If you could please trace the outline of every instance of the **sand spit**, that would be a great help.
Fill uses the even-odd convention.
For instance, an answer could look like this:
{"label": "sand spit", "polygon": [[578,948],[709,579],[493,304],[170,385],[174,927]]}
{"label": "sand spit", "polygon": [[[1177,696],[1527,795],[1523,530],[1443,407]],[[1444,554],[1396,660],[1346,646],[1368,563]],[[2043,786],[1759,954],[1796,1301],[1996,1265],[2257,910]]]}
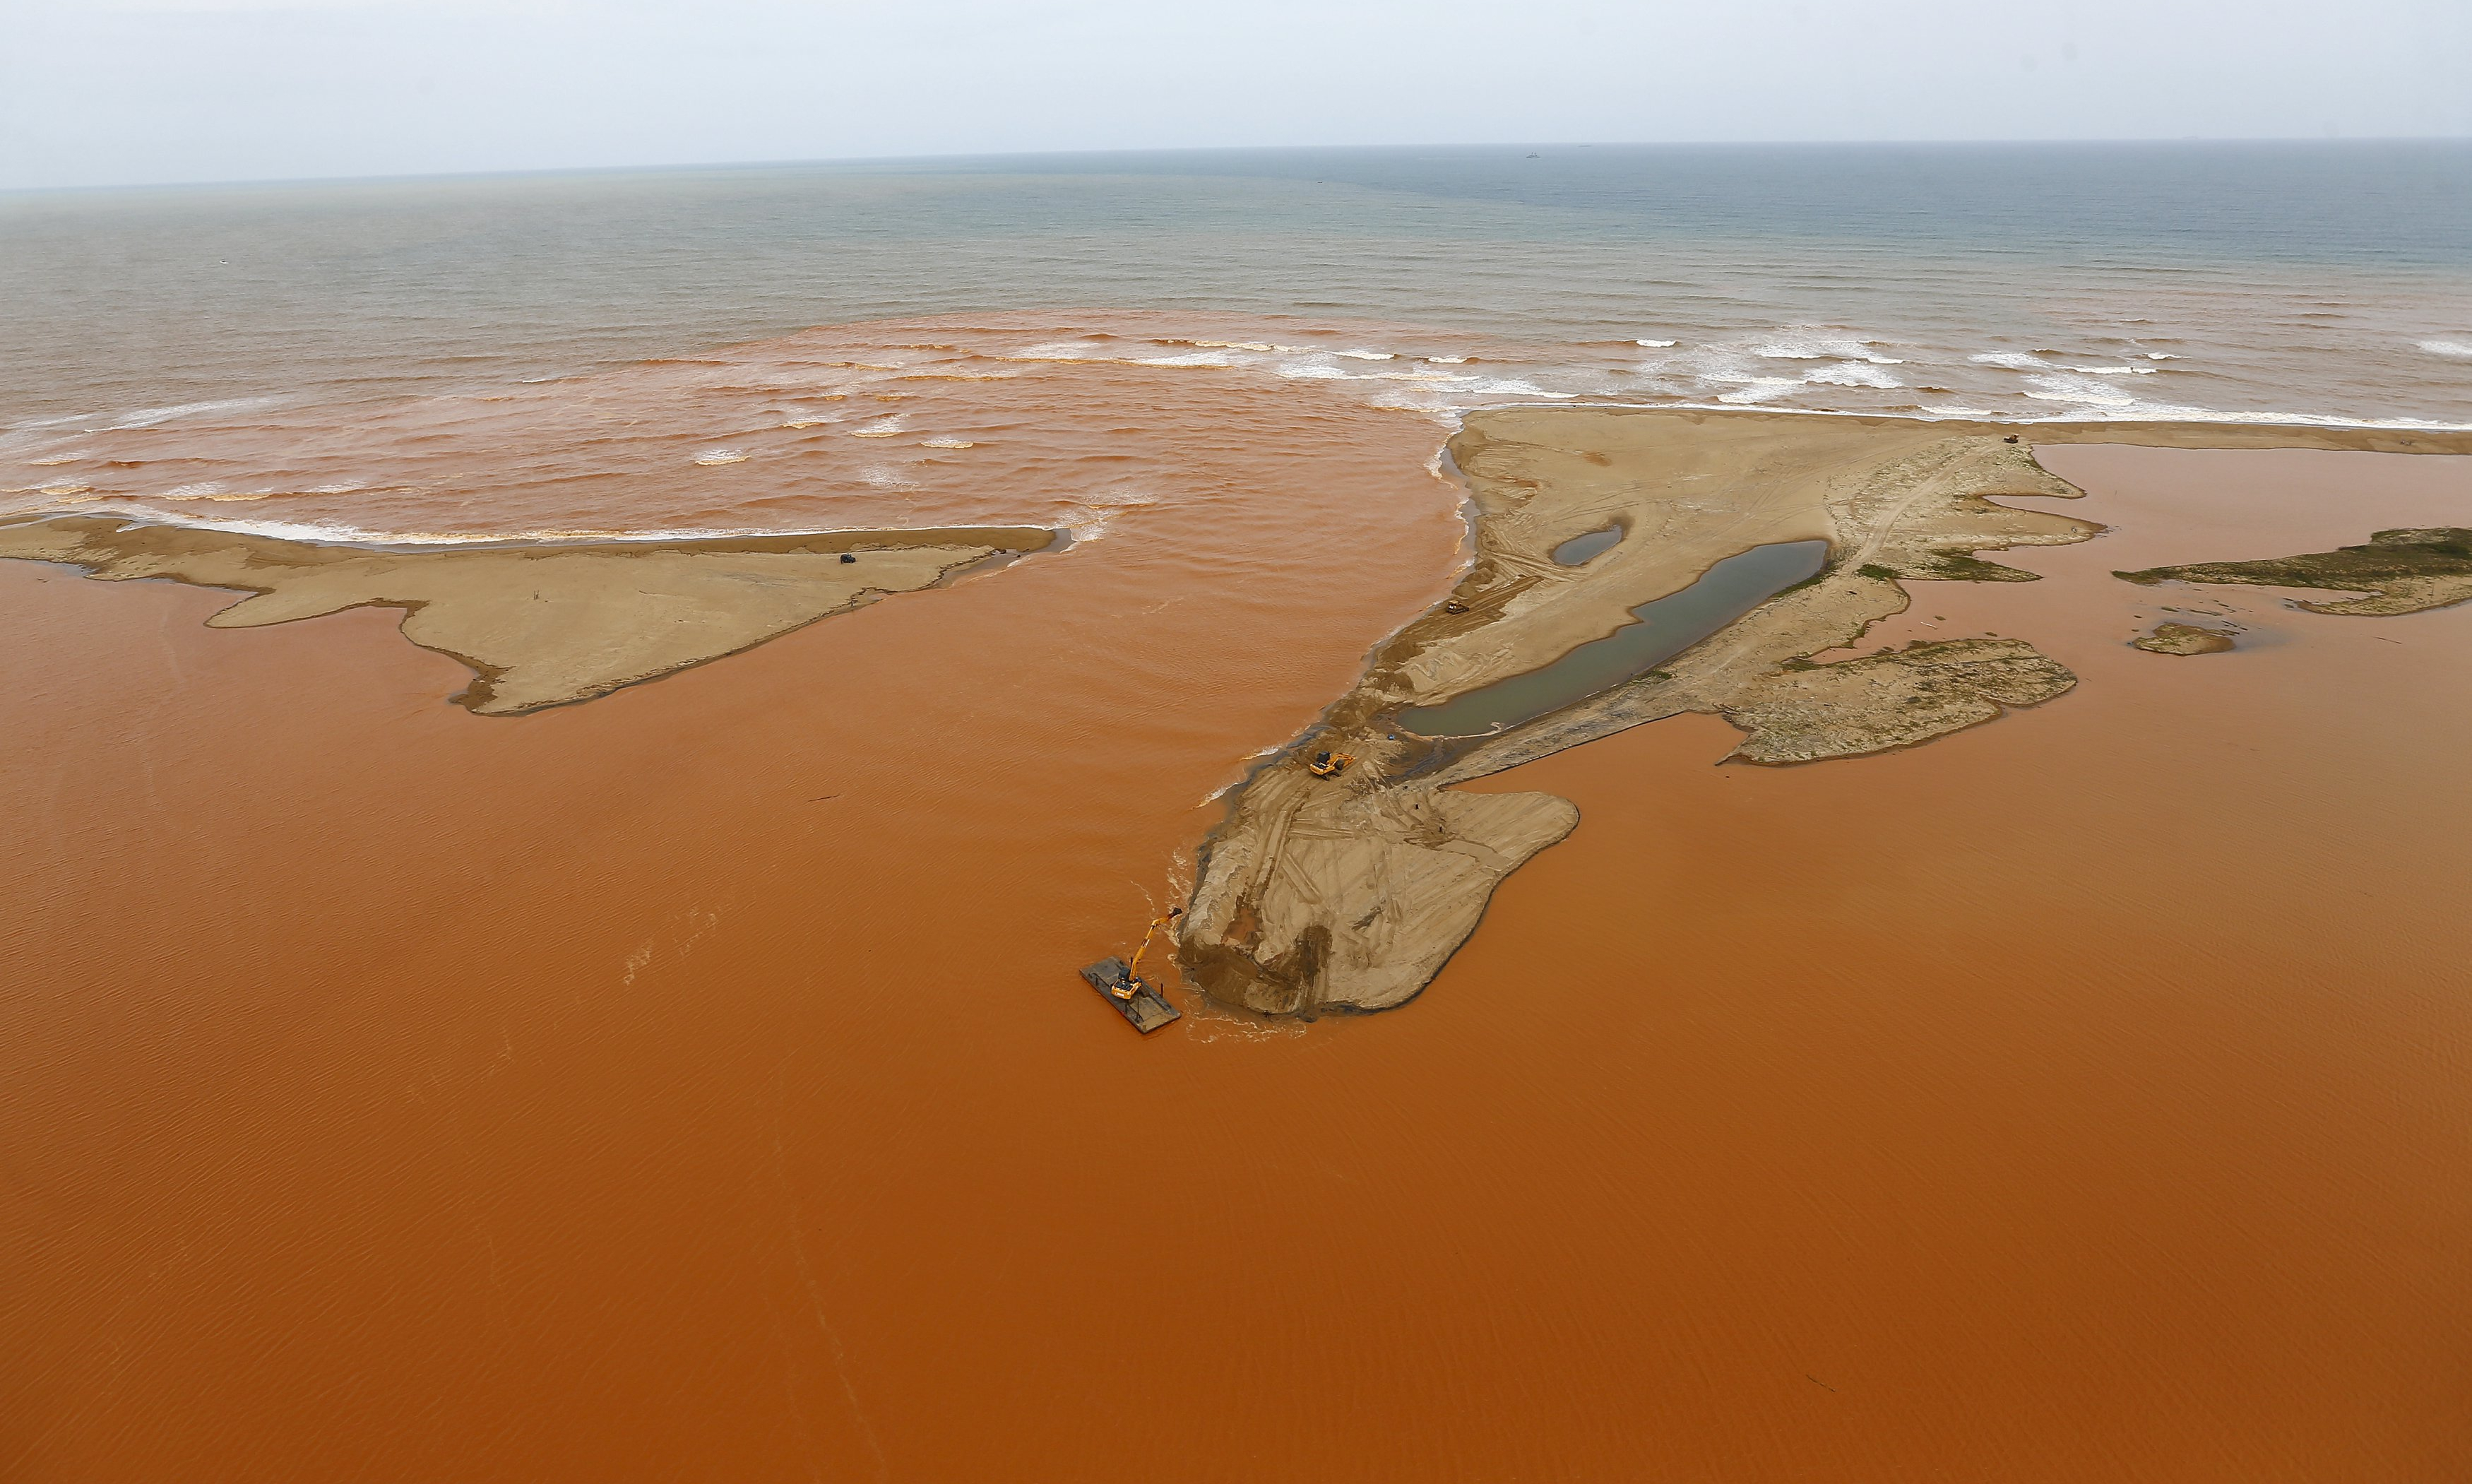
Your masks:
{"label": "sand spit", "polygon": [[[2472,437],[2376,429],[2178,424],[2012,425],[1616,408],[1514,408],[1470,415],[1448,450],[1469,486],[1476,556],[1454,593],[1379,647],[1358,683],[1309,731],[1232,794],[1228,816],[1207,841],[1178,955],[1189,974],[1210,997],[1270,1015],[1389,1009],[1412,999],[1468,937],[1500,879],[1577,825],[1570,802],[1548,794],[1453,795],[1448,788],[1645,722],[1692,711],[1721,714],[1746,733],[1730,758],[1787,765],[1911,747],[2065,693],[2076,676],[2021,639],[1933,642],[1821,664],[1809,658],[1855,642],[1871,623],[1908,608],[1904,580],[2032,581],[2032,575],[1979,559],[1983,550],[2084,541],[2099,526],[1991,503],[2004,493],[2073,497],[2081,491],[2043,470],[2022,440],[2179,447],[2295,447],[2437,453],[2472,452]],[[1397,715],[1539,667],[1628,621],[1629,609],[1685,587],[1717,562],[1758,545],[1817,538],[1832,542],[1828,567],[1643,677],[1478,739],[1426,739],[1399,730]],[[1576,567],[1553,562],[1560,544],[1611,524],[1625,533],[1618,545]],[[1352,754],[1356,763],[1337,778],[1313,778],[1302,758],[1327,749]]]}
{"label": "sand spit", "polygon": [[2472,599],[2472,528],[2390,529],[2374,533],[2369,542],[2330,551],[2259,561],[2187,564],[2114,573],[2126,581],[2149,586],[2168,581],[2358,591],[2365,596],[2335,601],[2298,602],[2300,608],[2320,613],[2389,617],[2445,607]]}
{"label": "sand spit", "polygon": [[[1789,763],[1908,745],[2057,694],[2074,682],[2065,669],[2014,640],[1936,644],[1825,667],[1801,662],[1907,606],[1897,576],[2025,579],[1969,556],[1978,549],[2081,540],[2096,528],[2063,517],[1990,505],[1988,493],[2077,493],[2036,467],[2024,445],[1917,422],[1604,409],[1513,409],[1471,416],[1449,448],[1471,491],[1477,555],[1452,597],[1383,644],[1357,685],[1291,754],[1256,772],[1211,840],[1188,918],[1181,961],[1206,993],[1269,1014],[1390,1008],[1414,996],[1466,938],[1501,878],[1577,824],[1575,806],[1550,794],[1452,796],[1441,785],[1497,771],[1658,714],[1718,709],[1748,731],[1739,756]],[[1628,622],[1629,609],[1685,587],[1720,560],[1766,543],[1816,539],[1832,542],[1830,567],[1640,681],[1487,738],[1440,743],[1398,730],[1395,715],[1537,667]],[[1557,545],[1611,523],[1626,532],[1620,544],[1578,568],[1553,562]],[[1358,759],[1340,778],[1314,778],[1298,755],[1336,747]]]}
{"label": "sand spit", "polygon": [[301,542],[260,536],[92,516],[60,516],[0,525],[0,557],[65,563],[107,582],[157,578],[252,594],[208,618],[211,628],[248,628],[287,622],[366,606],[403,608],[405,638],[470,665],[477,679],[453,700],[481,715],[511,715],[595,697],[735,653],[891,593],[923,589],[997,556],[1043,549],[1056,534],[1036,527],[957,528],[680,540],[475,546],[405,550]]}
{"label": "sand spit", "polygon": [[2132,647],[2149,653],[2183,657],[2227,652],[2236,647],[2233,633],[2222,629],[2167,621],[2159,624],[2149,634],[2130,641]]}

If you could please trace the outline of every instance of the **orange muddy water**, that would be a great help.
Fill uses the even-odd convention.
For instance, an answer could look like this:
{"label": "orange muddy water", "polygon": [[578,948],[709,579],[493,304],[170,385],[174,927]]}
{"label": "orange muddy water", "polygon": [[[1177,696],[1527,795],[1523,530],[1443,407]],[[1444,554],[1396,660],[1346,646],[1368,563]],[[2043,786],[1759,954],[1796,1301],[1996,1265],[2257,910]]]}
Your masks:
{"label": "orange muddy water", "polygon": [[[510,721],[445,705],[464,673],[367,610],[260,631],[203,630],[218,594],[0,562],[12,663],[1,740],[6,1193],[0,1475],[23,1480],[1061,1479],[2448,1480],[2472,1470],[2472,977],[2461,946],[2472,608],[2389,620],[2310,616],[2251,589],[2130,587],[2109,569],[2316,550],[2388,524],[2472,523],[2472,462],[2362,455],[2050,449],[2106,538],[2009,557],[2040,585],[1934,585],[1869,642],[1989,630],[2034,639],[2083,678],[2069,697],[1909,754],[1779,771],[1712,766],[1733,733],[1705,717],[1645,727],[1476,786],[1556,789],[1581,803],[1580,830],[1509,881],[1468,948],[1405,1011],[1297,1028],[1200,1012],[1144,1041],[1094,1000],[1074,967],[1129,944],[1212,817],[1201,802],[1346,686],[1368,644],[1448,588],[1461,540],[1428,418],[1226,379],[1082,364],[1022,382],[1003,516],[1055,496],[1054,470],[1098,470],[1109,515],[1070,550],[874,607],[609,699]],[[2125,646],[2166,605],[2229,612],[2249,629],[2233,654],[2175,659]]]}

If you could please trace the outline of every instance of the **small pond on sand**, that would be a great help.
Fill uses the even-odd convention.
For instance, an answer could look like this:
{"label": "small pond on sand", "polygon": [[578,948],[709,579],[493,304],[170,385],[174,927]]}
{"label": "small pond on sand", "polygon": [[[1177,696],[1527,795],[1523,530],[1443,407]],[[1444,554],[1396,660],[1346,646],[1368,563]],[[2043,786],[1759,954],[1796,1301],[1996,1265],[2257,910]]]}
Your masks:
{"label": "small pond on sand", "polygon": [[1626,533],[1618,523],[1572,538],[1558,544],[1552,552],[1552,560],[1560,565],[1573,566],[1582,564],[1617,544]]}
{"label": "small pond on sand", "polygon": [[1780,591],[1819,572],[1826,559],[1828,542],[1814,539],[1763,545],[1718,562],[1688,587],[1631,609],[1634,620],[1607,636],[1581,644],[1544,667],[1509,678],[1434,706],[1405,709],[1397,719],[1404,729],[1428,737],[1469,736],[1528,721],[1631,679],[1711,635]]}

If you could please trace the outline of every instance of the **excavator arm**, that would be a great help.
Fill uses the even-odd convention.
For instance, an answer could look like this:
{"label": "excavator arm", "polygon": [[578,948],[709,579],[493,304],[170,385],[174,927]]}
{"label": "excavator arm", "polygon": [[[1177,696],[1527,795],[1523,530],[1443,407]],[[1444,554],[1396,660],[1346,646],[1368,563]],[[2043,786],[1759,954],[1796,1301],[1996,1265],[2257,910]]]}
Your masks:
{"label": "excavator arm", "polygon": [[1153,920],[1146,932],[1143,942],[1127,969],[1125,980],[1121,988],[1110,992],[1117,999],[1129,999],[1139,991],[1142,982],[1139,976],[1139,969],[1143,959],[1160,928],[1167,926],[1182,916],[1182,907],[1171,907],[1167,913]]}

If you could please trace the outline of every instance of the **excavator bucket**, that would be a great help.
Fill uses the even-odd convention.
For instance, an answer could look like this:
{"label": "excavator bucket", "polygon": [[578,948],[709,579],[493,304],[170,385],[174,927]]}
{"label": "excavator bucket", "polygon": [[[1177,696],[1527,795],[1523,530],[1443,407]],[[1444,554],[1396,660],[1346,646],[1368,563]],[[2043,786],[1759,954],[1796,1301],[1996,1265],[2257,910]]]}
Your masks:
{"label": "excavator bucket", "polygon": [[[1180,1018],[1180,1013],[1165,999],[1158,987],[1151,981],[1132,978],[1125,960],[1112,956],[1082,969],[1081,974],[1103,998],[1139,1031],[1146,1035]],[[1129,984],[1132,992],[1128,997],[1118,997]]]}

